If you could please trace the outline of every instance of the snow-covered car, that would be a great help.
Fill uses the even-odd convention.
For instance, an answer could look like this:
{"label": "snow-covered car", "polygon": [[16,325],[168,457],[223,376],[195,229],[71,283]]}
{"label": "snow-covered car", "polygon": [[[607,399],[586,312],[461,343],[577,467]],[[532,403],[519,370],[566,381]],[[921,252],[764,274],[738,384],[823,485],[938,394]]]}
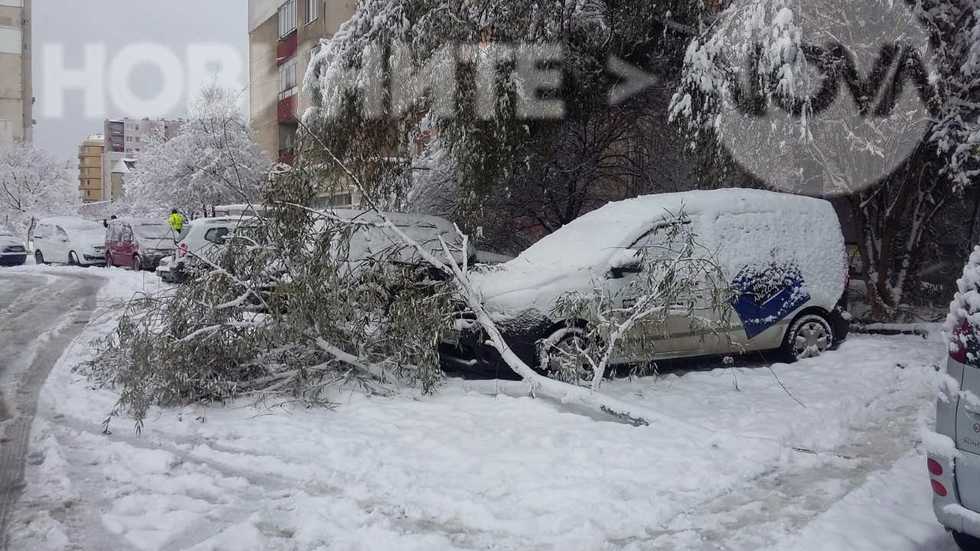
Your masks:
{"label": "snow-covered car", "polygon": [[928,470],[931,480],[934,510],[939,522],[951,532],[958,545],[966,551],[980,551],[980,314],[980,246],[971,256],[958,283],[958,291],[952,303],[946,322],[945,332],[949,339],[946,373],[942,381],[936,416],[936,430],[926,440]]}
{"label": "snow-covered car", "polygon": [[[407,264],[424,264],[416,250],[408,246],[393,229],[368,225],[381,222],[381,216],[374,212],[354,209],[332,209],[323,212],[337,219],[355,221],[366,224],[358,227],[351,237],[349,244],[349,260],[354,264],[369,259],[379,259],[384,258],[392,262]],[[444,257],[442,241],[447,243],[456,262],[462,264],[464,260],[473,265],[476,259],[476,250],[470,242],[464,252],[460,236],[452,222],[440,217],[418,214],[385,212],[384,216],[390,220],[400,231],[440,259]]]}
{"label": "snow-covered car", "polygon": [[14,235],[12,231],[0,227],[0,266],[16,266],[23,265],[26,261],[27,253],[27,249],[24,243]]}
{"label": "snow-covered car", "polygon": [[[700,285],[686,297],[674,297],[685,305],[669,314],[664,324],[637,324],[635,336],[652,343],[653,357],[613,356],[614,363],[635,363],[678,358],[732,354],[782,349],[791,360],[818,355],[845,339],[849,327],[843,307],[848,274],[844,241],[837,213],[828,201],[756,190],[729,189],[646,196],[611,204],[585,215],[542,240],[508,263],[471,275],[473,286],[515,353],[530,365],[548,372],[550,359],[571,339],[582,338],[591,320],[581,319],[571,325],[555,313],[562,297],[600,292],[618,302],[613,307],[627,309],[638,299],[631,292],[656,283],[656,275],[643,273],[655,263],[644,261],[671,247],[666,241],[679,224],[685,226],[701,245],[693,255],[704,255],[723,275],[722,286],[733,297],[719,308],[717,301],[710,305]],[[463,318],[459,331],[442,348],[445,358],[468,365],[499,362],[497,355],[481,343],[487,341],[476,326]],[[717,324],[709,335],[697,321],[711,319]]]}
{"label": "snow-covered car", "polygon": [[234,235],[242,224],[247,224],[252,218],[237,216],[202,218],[186,223],[178,238],[175,254],[162,259],[156,269],[157,274],[165,281],[173,283],[180,283],[186,279],[188,268],[195,266],[207,260],[216,261],[218,255],[222,251],[230,236]]}
{"label": "snow-covered car", "polygon": [[111,220],[103,234],[105,245],[105,254],[104,261],[108,267],[119,266],[128,267],[136,271],[147,270],[154,270],[161,259],[174,254],[176,236],[171,228],[164,222],[152,219],[141,219],[122,218]]}
{"label": "snow-covered car", "polygon": [[57,263],[64,263],[84,266],[105,264],[105,229],[102,224],[76,217],[55,217],[40,220],[34,230],[33,241],[36,264]]}

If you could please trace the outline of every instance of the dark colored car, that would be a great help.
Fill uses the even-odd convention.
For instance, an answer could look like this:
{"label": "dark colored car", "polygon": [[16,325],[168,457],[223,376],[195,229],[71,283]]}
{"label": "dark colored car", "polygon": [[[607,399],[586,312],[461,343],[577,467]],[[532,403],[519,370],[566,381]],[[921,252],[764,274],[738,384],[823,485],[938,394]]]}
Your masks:
{"label": "dark colored car", "polygon": [[134,219],[117,219],[110,222],[106,234],[106,265],[110,267],[116,266],[127,267],[137,271],[144,270],[154,271],[162,258],[175,254],[175,237],[170,227],[162,221]]}
{"label": "dark colored car", "polygon": [[0,229],[0,266],[17,266],[25,264],[27,255],[27,249],[23,242],[14,236],[12,232],[4,229]]}

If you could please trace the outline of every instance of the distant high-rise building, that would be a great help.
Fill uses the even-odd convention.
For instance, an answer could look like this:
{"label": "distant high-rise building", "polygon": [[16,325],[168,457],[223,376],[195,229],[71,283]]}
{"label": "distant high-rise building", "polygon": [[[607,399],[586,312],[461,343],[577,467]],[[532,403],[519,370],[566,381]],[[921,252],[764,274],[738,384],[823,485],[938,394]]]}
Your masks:
{"label": "distant high-rise building", "polygon": [[0,0],[0,80],[0,143],[31,142],[33,131],[33,100],[31,66],[31,0]]}
{"label": "distant high-rise building", "polygon": [[270,156],[288,164],[293,160],[299,114],[311,105],[311,100],[301,93],[302,79],[310,60],[319,48],[321,39],[331,38],[343,23],[350,19],[355,10],[357,0],[249,0],[249,91],[251,128],[258,143]]}
{"label": "distant high-rise building", "polygon": [[125,178],[113,178],[113,172],[119,172],[123,168],[130,169],[135,165],[138,155],[156,140],[168,140],[177,135],[184,121],[159,119],[124,119],[105,120],[104,138],[105,146],[102,167],[103,200],[115,201],[121,198],[124,192],[122,184]]}
{"label": "distant high-rise building", "polygon": [[84,204],[104,201],[103,182],[103,161],[105,142],[103,135],[92,135],[85,139],[79,147],[79,187]]}

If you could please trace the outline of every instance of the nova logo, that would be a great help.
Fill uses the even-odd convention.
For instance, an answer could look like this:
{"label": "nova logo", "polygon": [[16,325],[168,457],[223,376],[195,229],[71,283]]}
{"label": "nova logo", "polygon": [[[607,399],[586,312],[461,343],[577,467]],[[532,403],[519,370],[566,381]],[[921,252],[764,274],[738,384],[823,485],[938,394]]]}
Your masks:
{"label": "nova logo", "polygon": [[[928,37],[911,11],[902,2],[837,0],[745,0],[740,8],[745,21],[731,26],[730,43],[745,45],[731,50],[741,56],[717,126],[724,143],[738,163],[772,186],[791,192],[817,196],[852,194],[875,185],[894,172],[915,151],[929,128],[934,90],[930,82]],[[760,12],[769,18],[750,39],[737,34],[758,24]]]}
{"label": "nova logo", "polygon": [[[906,44],[882,46],[867,76],[862,75],[852,52],[841,43],[822,46],[804,44],[801,49],[807,64],[818,73],[815,90],[805,98],[774,95],[773,101],[777,107],[799,119],[805,116],[819,116],[833,106],[843,86],[860,118],[888,118],[893,114],[899,99],[906,90],[908,83],[913,85],[920,101],[927,109],[934,101],[935,89],[928,81],[928,73],[924,63],[915,49]],[[764,118],[768,114],[769,102],[757,79],[749,79],[735,88],[735,103],[738,110],[747,115]],[[756,48],[746,68],[756,66],[763,61],[761,48]]]}

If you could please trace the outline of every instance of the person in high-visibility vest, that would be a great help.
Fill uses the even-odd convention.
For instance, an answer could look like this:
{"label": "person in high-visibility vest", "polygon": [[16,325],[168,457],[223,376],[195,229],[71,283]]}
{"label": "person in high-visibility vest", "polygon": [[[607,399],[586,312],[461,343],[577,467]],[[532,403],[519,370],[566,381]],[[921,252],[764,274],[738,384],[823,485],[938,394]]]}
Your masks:
{"label": "person in high-visibility vest", "polygon": [[180,234],[186,221],[185,217],[177,209],[173,209],[168,219],[168,223],[175,235],[175,236]]}

